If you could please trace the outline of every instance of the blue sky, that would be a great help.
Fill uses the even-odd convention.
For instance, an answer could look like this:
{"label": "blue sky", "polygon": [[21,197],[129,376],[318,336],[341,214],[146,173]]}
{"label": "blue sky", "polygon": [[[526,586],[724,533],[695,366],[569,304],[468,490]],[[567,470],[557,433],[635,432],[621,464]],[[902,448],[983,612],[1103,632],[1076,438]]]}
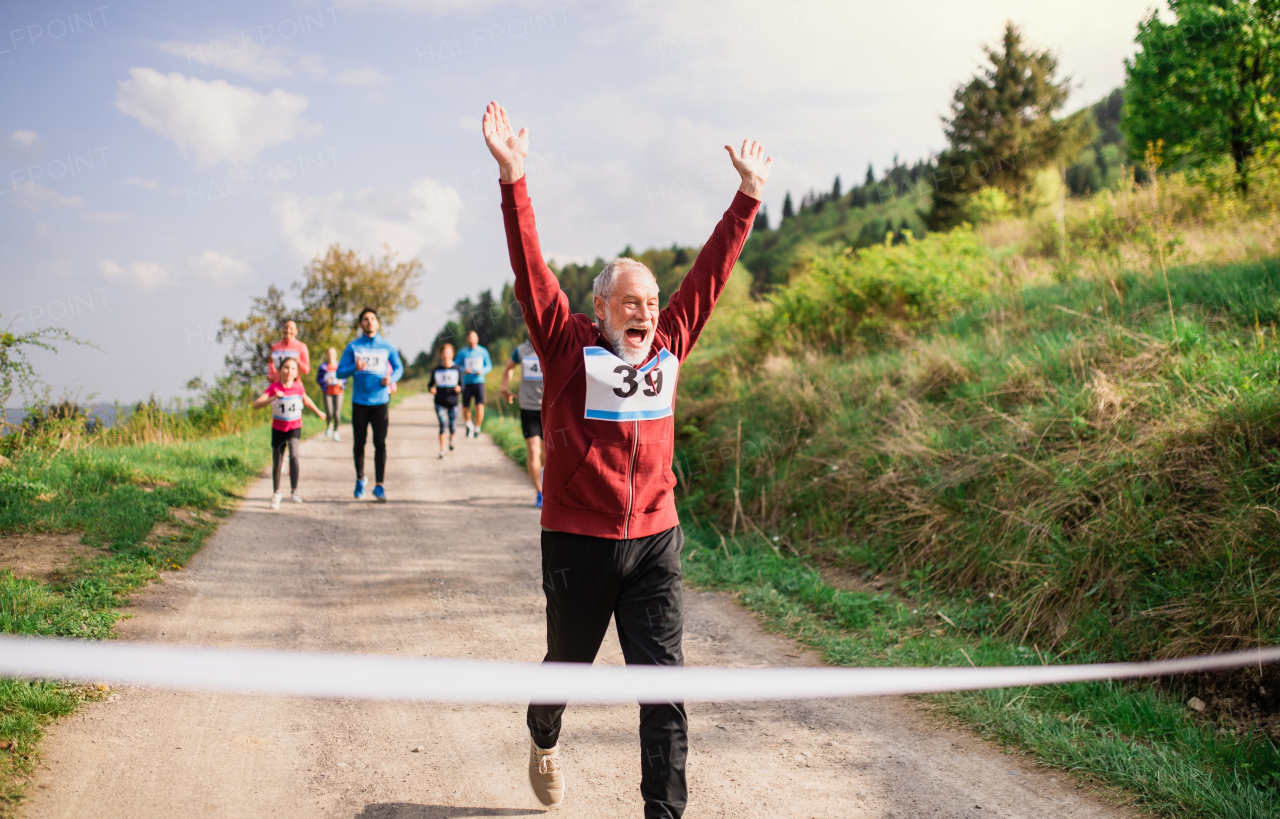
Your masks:
{"label": "blue sky", "polygon": [[57,392],[109,401],[178,396],[191,375],[216,375],[225,352],[211,337],[221,317],[244,315],[252,296],[293,281],[308,260],[334,240],[370,254],[385,244],[426,264],[421,307],[386,332],[410,356],[427,345],[456,299],[510,280],[493,164],[480,137],[480,116],[489,99],[500,100],[533,137],[529,182],[547,255],[565,261],[615,255],[623,247],[702,243],[737,187],[721,146],[748,136],[762,140],[777,160],[765,204],[776,217],[784,193],[828,188],[837,172],[849,183],[899,157],[914,161],[943,147],[940,123],[955,86],[973,73],[1009,18],[1022,25],[1032,44],[1053,49],[1077,86],[1072,105],[1090,104],[1121,83],[1137,23],[1154,6],[1146,0],[1006,0],[797,3],[707,2],[463,2],[459,0],[174,3],[8,2],[0,10],[0,260],[0,324],[18,332],[54,324],[99,347],[36,356],[41,375]]}

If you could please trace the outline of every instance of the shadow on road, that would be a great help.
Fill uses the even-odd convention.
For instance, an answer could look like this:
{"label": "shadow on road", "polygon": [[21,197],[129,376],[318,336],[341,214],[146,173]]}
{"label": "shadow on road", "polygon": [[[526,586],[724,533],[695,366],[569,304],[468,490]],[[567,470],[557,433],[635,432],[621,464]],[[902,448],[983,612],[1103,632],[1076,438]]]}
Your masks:
{"label": "shadow on road", "polygon": [[459,807],[398,802],[367,805],[361,813],[356,815],[355,819],[450,819],[454,817],[502,817],[543,815],[546,811],[541,810],[509,808]]}

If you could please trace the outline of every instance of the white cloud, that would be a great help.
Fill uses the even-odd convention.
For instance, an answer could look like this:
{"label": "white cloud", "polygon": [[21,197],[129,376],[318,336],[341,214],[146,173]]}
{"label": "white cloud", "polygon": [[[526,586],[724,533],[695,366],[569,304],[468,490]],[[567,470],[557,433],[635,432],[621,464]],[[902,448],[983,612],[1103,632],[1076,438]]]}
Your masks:
{"label": "white cloud", "polygon": [[109,224],[129,221],[131,217],[130,214],[117,212],[94,212],[86,214],[86,218],[90,221]]}
{"label": "white cloud", "polygon": [[319,128],[302,116],[309,104],[308,98],[277,89],[265,94],[221,80],[207,81],[177,73],[163,74],[149,68],[132,68],[129,79],[120,81],[116,107],[123,113],[136,119],[145,127],[173,141],[183,153],[194,154],[196,168],[212,167],[220,162],[243,163],[252,159],[265,148],[319,132]]}
{"label": "white cloud", "polygon": [[285,62],[290,50],[282,46],[267,47],[254,40],[232,35],[204,42],[170,41],[156,43],[161,52],[185,57],[191,62],[206,66],[219,68],[261,80],[279,77],[292,76],[293,72]]}
{"label": "white cloud", "polygon": [[15,130],[6,138],[0,141],[0,156],[22,160],[30,160],[35,159],[43,155],[45,151],[45,146],[36,132],[28,130]]}
{"label": "white cloud", "polygon": [[25,180],[14,185],[12,189],[11,200],[20,207],[38,213],[49,207],[81,207],[84,203],[83,198],[79,196],[64,196],[54,189],[46,187],[30,180]]}
{"label": "white cloud", "polygon": [[298,60],[298,67],[305,73],[317,79],[327,75],[327,70],[323,64],[323,58],[318,55],[305,55]]}
{"label": "white cloud", "polygon": [[50,272],[55,275],[65,278],[69,278],[73,275],[75,268],[74,257],[70,255],[63,255],[55,258],[50,265]]}
{"label": "white cloud", "polygon": [[198,276],[220,285],[230,284],[245,276],[249,270],[248,265],[244,262],[224,254],[209,249],[197,256],[188,257],[188,263],[193,272]]}
{"label": "white cloud", "polygon": [[358,69],[347,69],[336,75],[335,80],[338,84],[346,86],[361,86],[387,82],[390,78],[372,67]]}
{"label": "white cloud", "polygon": [[338,192],[321,197],[306,197],[291,193],[281,193],[275,199],[272,208],[283,236],[302,257],[309,259],[335,242],[367,254],[378,251],[386,244],[404,256],[415,256],[423,251],[450,247],[458,242],[457,218],[462,205],[461,198],[454,188],[429,178],[422,178],[413,183],[407,191],[387,188],[367,188],[351,196]]}
{"label": "white cloud", "polygon": [[148,190],[155,190],[159,187],[157,181],[139,177],[129,177],[124,180],[124,187],[139,187]]}
{"label": "white cloud", "polygon": [[125,268],[111,260],[103,260],[100,264],[100,271],[109,278],[132,281],[145,289],[153,289],[170,283],[168,271],[161,265],[154,263],[135,263]]}

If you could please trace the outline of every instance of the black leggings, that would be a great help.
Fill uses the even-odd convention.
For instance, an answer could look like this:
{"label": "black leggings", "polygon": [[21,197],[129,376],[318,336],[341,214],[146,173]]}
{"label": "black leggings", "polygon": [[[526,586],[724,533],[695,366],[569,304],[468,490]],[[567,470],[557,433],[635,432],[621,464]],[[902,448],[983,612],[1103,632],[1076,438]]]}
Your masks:
{"label": "black leggings", "polygon": [[373,427],[373,443],[375,451],[375,484],[383,484],[386,460],[386,438],[389,422],[388,404],[370,405],[352,403],[353,454],[357,478],[364,478],[364,454],[369,425]]}
{"label": "black leggings", "polygon": [[272,435],[273,491],[279,493],[280,489],[281,467],[287,449],[289,462],[291,491],[297,489],[299,474],[299,467],[298,448],[300,444],[301,428],[285,431],[281,431],[273,428]]}
{"label": "black leggings", "polygon": [[[548,649],[544,662],[593,663],[612,616],[627,665],[684,665],[681,643],[683,626],[680,555],[685,538],[679,526],[650,537],[618,540],[547,531],[542,532],[543,587],[546,599]],[[641,785],[645,819],[680,819],[686,804],[687,715],[683,703],[646,704],[640,707]],[[564,705],[529,705],[527,721],[534,743],[545,750],[558,744]]]}

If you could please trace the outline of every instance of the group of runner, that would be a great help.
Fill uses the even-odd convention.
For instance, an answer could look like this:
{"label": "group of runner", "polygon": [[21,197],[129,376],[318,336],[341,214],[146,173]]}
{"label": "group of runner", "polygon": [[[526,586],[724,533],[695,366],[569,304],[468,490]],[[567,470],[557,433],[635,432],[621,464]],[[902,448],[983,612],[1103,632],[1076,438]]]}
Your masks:
{"label": "group of runner", "polygon": [[[515,133],[503,108],[490,102],[481,124],[485,140],[499,167],[501,207],[516,290],[530,339],[516,347],[502,374],[502,397],[511,403],[510,378],[520,368],[519,400],[530,474],[541,509],[541,548],[547,636],[546,662],[593,663],[612,618],[628,665],[682,665],[683,612],[680,555],[684,541],[674,500],[674,401],[679,373],[721,295],[749,233],[772,165],[758,143],[744,141],[740,151],[724,146],[741,181],[737,194],[666,307],[660,309],[658,281],[639,261],[622,257],[609,262],[593,282],[594,319],[573,312],[556,276],[544,262],[523,168],[529,147],[527,128]],[[328,413],[311,404],[296,379],[309,371],[308,353],[291,321],[285,328],[285,339],[271,348],[271,385],[255,403],[273,406],[273,506],[279,505],[280,466],[288,449],[293,498],[297,501],[297,444],[304,405],[329,422],[335,440],[341,412],[341,381],[353,377],[352,415],[357,499],[365,495],[364,450],[368,427],[372,426],[375,452],[375,498],[383,502],[389,397],[404,370],[396,349],[379,335],[377,312],[366,308],[358,318],[362,334],[347,346],[339,361],[331,349],[321,371]],[[688,717],[683,702],[644,704],[640,707],[641,791],[646,819],[679,819],[687,804]],[[440,458],[453,449],[459,403],[464,406],[467,437],[478,436],[484,420],[484,380],[493,363],[473,332],[461,352],[444,344],[429,381],[440,426]],[[526,711],[530,741],[528,780],[538,800],[549,807],[561,804],[566,790],[559,741],[565,704],[534,703]],[[554,447],[543,447],[543,429],[554,430]]]}
{"label": "group of runner", "polygon": [[[373,433],[375,472],[374,500],[385,502],[386,439],[389,423],[388,403],[405,369],[396,347],[380,335],[377,311],[367,307],[358,318],[362,333],[347,345],[340,359],[332,346],[317,371],[317,383],[324,395],[325,411],[315,406],[301,385],[300,377],[310,372],[309,347],[299,339],[296,321],[285,321],[282,340],[271,346],[268,364],[269,387],[254,401],[254,407],[272,406],[273,495],[270,508],[279,508],[282,465],[287,463],[292,501],[302,503],[298,490],[300,439],[304,406],[326,421],[325,436],[339,442],[342,404],[346,378],[354,378],[352,402],[353,450],[356,473],[355,499],[364,499],[367,488],[364,454],[370,427]],[[493,370],[490,355],[474,330],[466,336],[467,346],[455,357],[453,345],[443,344],[427,385],[434,398],[439,425],[440,459],[453,450],[459,408],[463,409],[466,438],[479,438],[484,418],[485,376]],[[527,342],[517,347],[512,361],[503,372],[503,396],[512,402],[508,387],[514,365],[522,366],[521,417],[538,508],[542,503],[541,468],[541,371],[531,345]]]}

